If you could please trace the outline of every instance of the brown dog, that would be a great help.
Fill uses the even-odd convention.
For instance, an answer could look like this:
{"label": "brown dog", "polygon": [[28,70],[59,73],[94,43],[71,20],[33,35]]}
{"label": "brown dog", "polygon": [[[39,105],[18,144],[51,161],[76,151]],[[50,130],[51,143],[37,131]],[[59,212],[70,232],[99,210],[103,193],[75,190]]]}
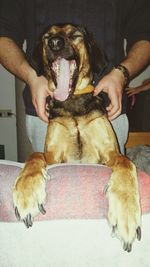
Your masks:
{"label": "brown dog", "polygon": [[93,96],[93,89],[92,82],[94,73],[104,66],[104,60],[102,55],[90,39],[86,30],[78,26],[70,24],[54,25],[49,28],[43,36],[39,48],[42,52],[38,54],[38,59],[35,63],[34,67],[39,75],[43,74],[48,80],[49,90],[53,92],[54,98],[48,98],[49,115],[50,119],[48,126],[44,153],[34,153],[30,156],[16,181],[14,188],[13,195],[15,211],[17,218],[23,220],[27,227],[32,226],[33,218],[40,212],[45,213],[43,205],[46,199],[45,184],[47,178],[46,169],[47,164],[63,163],[87,163],[104,164],[112,168],[112,174],[106,190],[109,202],[109,206],[108,219],[113,231],[122,240],[124,250],[131,251],[132,245],[136,235],[139,241],[141,237],[140,222],[140,217],[141,213],[140,209],[137,176],[136,169],[133,163],[119,152],[118,146],[115,135],[105,113],[102,108],[101,98]]}

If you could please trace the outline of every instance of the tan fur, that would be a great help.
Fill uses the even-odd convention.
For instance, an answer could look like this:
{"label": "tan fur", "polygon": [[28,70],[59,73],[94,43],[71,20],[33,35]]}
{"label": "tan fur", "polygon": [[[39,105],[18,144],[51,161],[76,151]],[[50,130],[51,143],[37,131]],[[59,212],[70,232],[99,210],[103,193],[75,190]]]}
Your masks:
{"label": "tan fur", "polygon": [[[107,118],[100,110],[94,110],[85,115],[79,116],[73,116],[66,112],[63,116],[57,117],[51,120],[48,126],[45,145],[45,153],[33,153],[26,162],[25,166],[16,181],[13,192],[14,204],[18,211],[21,219],[25,219],[30,213],[32,218],[39,212],[38,205],[45,203],[46,194],[45,191],[45,186],[47,177],[43,174],[47,164],[61,163],[63,162],[70,163],[74,162],[104,164],[112,168],[112,174],[106,190],[109,203],[108,219],[113,230],[118,236],[123,243],[125,250],[130,251],[133,242],[136,236],[136,232],[140,224],[140,210],[138,186],[136,170],[133,163],[119,152],[118,146],[115,135]],[[82,89],[82,83],[88,85],[92,75],[89,75],[90,66],[86,48],[85,48],[82,36],[71,43],[71,45],[76,46],[81,59],[80,64],[78,82],[75,90]],[[68,33],[72,30],[72,25],[68,25],[61,29],[56,26],[50,28],[49,32],[57,33],[60,31]],[[49,75],[49,81],[50,87],[52,82]],[[46,53],[44,53],[45,58]]]}

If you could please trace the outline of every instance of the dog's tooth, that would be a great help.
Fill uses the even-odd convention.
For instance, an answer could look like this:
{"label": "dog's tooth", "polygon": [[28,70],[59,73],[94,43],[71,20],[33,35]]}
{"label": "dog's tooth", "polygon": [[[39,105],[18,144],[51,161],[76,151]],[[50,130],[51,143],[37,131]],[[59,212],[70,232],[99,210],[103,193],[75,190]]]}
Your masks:
{"label": "dog's tooth", "polygon": [[72,60],[70,63],[70,76],[72,79],[74,71],[76,67],[76,64],[75,60]]}
{"label": "dog's tooth", "polygon": [[59,75],[59,68],[60,70],[59,65],[59,60],[57,60],[53,62],[52,67],[53,71],[54,71],[56,76],[58,77]]}

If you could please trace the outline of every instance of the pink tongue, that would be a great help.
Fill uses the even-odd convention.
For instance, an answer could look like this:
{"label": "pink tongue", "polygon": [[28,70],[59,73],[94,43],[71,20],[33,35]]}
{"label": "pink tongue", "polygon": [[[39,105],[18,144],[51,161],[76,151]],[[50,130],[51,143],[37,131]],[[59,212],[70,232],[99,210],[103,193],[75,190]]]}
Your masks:
{"label": "pink tongue", "polygon": [[54,92],[54,98],[60,101],[62,101],[66,100],[69,94],[69,88],[70,72],[69,61],[66,61],[68,60],[62,58],[60,61],[60,65],[59,76],[57,80],[57,87],[55,91]]}

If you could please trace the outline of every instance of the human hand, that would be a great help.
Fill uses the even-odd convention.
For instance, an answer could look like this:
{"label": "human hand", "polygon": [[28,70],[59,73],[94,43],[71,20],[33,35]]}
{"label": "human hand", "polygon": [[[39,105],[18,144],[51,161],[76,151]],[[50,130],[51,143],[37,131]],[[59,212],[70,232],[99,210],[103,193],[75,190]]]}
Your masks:
{"label": "human hand", "polygon": [[108,119],[111,120],[115,119],[116,117],[120,115],[122,107],[122,93],[124,86],[125,81],[124,76],[121,71],[117,69],[113,69],[110,73],[103,77],[95,88],[94,93],[95,96],[99,94],[99,93],[103,91],[103,92],[107,93],[110,100],[110,103],[108,107],[106,107],[106,109],[108,113]]}
{"label": "human hand", "polygon": [[127,92],[128,97],[130,97],[141,92],[142,91],[141,86],[137,87],[131,87],[126,89],[126,94]]}
{"label": "human hand", "polygon": [[48,122],[48,115],[46,112],[46,99],[50,94],[53,98],[53,93],[51,92],[50,91],[48,87],[48,83],[47,79],[43,76],[37,76],[31,79],[30,78],[29,86],[31,91],[32,99],[33,104],[36,110],[37,114],[39,117],[41,119],[46,122]]}
{"label": "human hand", "polygon": [[128,97],[132,97],[131,96],[147,90],[150,90],[150,80],[148,79],[145,81],[144,81],[142,85],[135,87],[131,87],[126,89],[126,94],[127,92]]}

